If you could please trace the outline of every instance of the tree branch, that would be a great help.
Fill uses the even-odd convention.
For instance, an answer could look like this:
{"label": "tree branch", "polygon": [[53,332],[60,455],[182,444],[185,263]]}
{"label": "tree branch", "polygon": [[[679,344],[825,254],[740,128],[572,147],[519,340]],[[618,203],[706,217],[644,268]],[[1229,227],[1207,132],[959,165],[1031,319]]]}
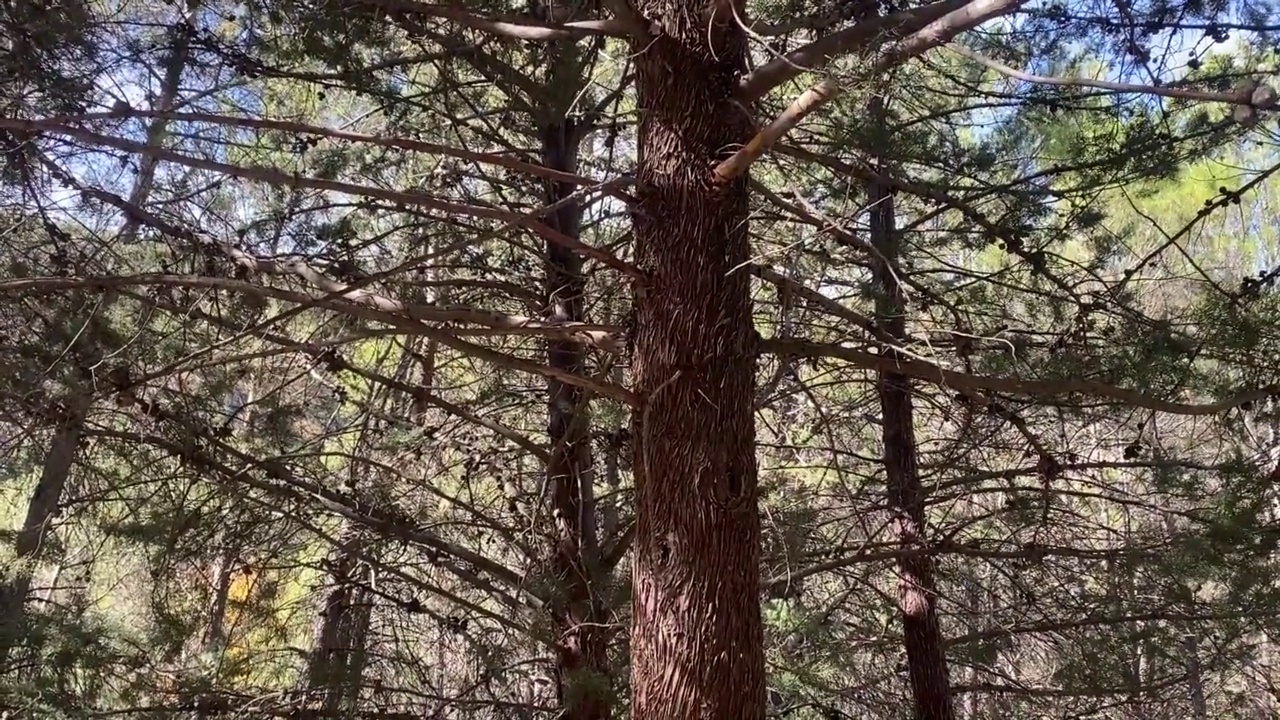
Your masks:
{"label": "tree branch", "polygon": [[1246,92],[1217,92],[1204,90],[1124,83],[1082,78],[1063,78],[1037,75],[1023,72],[954,43],[947,43],[947,49],[1010,78],[1028,83],[1054,86],[1092,88],[1118,92],[1151,95],[1206,102],[1217,102],[1253,106],[1262,109],[1269,109],[1275,106],[1274,94],[1269,101],[1255,101],[1252,86]]}
{"label": "tree branch", "polygon": [[[547,450],[519,432],[495,420],[475,415],[467,410],[436,395],[428,388],[398,380],[354,364],[332,351],[332,345],[298,341],[278,334],[263,331],[256,334],[265,341],[306,355],[337,370],[345,370],[366,379],[424,401],[460,419],[490,430],[511,441],[545,464],[549,457]],[[228,330],[237,331],[237,325],[196,308],[183,308],[162,303],[157,304],[162,308],[216,324]]]}
{"label": "tree branch", "polygon": [[966,0],[945,0],[923,7],[899,12],[861,22],[848,28],[823,37],[785,55],[777,57],[748,74],[740,82],[737,95],[740,102],[748,104],[761,98],[771,90],[804,73],[819,69],[835,58],[877,45],[917,30],[948,13],[966,5]]}
{"label": "tree branch", "polygon": [[335,129],[291,121],[240,117],[203,113],[165,112],[137,110],[127,110],[123,112],[91,113],[80,115],[47,117],[45,121],[67,126],[82,122],[133,117],[162,119],[173,122],[189,122],[311,135],[384,147],[446,156],[477,163],[497,166],[563,183],[582,186],[599,184],[597,180],[493,153],[478,152],[409,138],[388,137]]}
{"label": "tree branch", "polygon": [[273,168],[243,167],[186,155],[162,148],[154,148],[141,143],[62,124],[49,120],[28,120],[12,118],[0,118],[0,128],[30,133],[50,133],[145,156],[152,156],[181,165],[274,185],[338,192],[356,196],[374,197],[410,206],[422,207],[448,214],[496,220],[526,229],[548,240],[635,278],[641,277],[639,270],[609,253],[581,242],[531,217],[497,208],[468,205],[441,200],[421,193],[391,190],[287,173]]}
{"label": "tree branch", "polygon": [[1105,398],[1124,404],[1172,414],[1198,416],[1218,414],[1250,402],[1260,401],[1280,391],[1280,386],[1271,386],[1242,392],[1216,403],[1192,404],[1164,400],[1146,395],[1141,392],[1086,379],[1028,380],[977,375],[946,369],[931,362],[875,355],[837,345],[798,340],[767,339],[762,342],[762,351],[776,354],[815,358],[832,358],[844,360],[864,368],[881,372],[892,372],[964,391],[988,391],[1044,398],[1072,395],[1084,395]]}
{"label": "tree branch", "polygon": [[360,4],[408,15],[445,19],[460,25],[511,40],[545,42],[576,39],[596,35],[626,38],[631,34],[624,18],[607,20],[576,21],[559,24],[550,24],[535,22],[525,18],[499,17],[485,17],[473,14],[458,6],[421,3],[410,0],[358,0]]}
{"label": "tree branch", "polygon": [[[914,11],[907,11],[857,25],[842,33],[834,34],[769,63],[747,77],[739,89],[740,100],[753,100],[782,82],[829,61],[833,56],[864,48],[875,42],[882,42],[917,25],[923,25],[911,35],[885,48],[869,71],[871,75],[879,74],[909,59],[947,42],[955,36],[988,20],[1009,13],[1028,0],[975,0],[957,8],[955,3],[949,0]],[[720,182],[727,182],[745,173],[751,164],[765,153],[809,114],[839,95],[841,88],[833,79],[824,78],[801,95],[778,117],[760,131],[742,148],[715,168],[714,173]],[[803,65],[795,59],[810,60],[812,66]]]}
{"label": "tree branch", "polygon": [[108,288],[132,286],[171,286],[229,290],[266,296],[282,300],[336,309],[347,314],[397,327],[409,334],[421,335],[460,352],[500,366],[553,378],[584,388],[633,407],[639,407],[639,397],[624,387],[567,372],[510,355],[463,340],[446,331],[429,327],[420,320],[378,308],[337,300],[330,300],[226,278],[174,275],[152,274],[131,276],[71,277],[42,277],[0,281],[0,294],[49,293],[78,288]]}

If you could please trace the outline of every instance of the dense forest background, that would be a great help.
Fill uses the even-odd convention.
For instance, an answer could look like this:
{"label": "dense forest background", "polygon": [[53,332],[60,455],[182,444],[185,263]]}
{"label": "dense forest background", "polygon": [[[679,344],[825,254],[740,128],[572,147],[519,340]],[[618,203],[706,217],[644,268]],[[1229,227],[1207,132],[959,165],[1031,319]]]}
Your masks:
{"label": "dense forest background", "polygon": [[[682,0],[458,0],[4,0],[0,17],[0,704],[9,718],[786,718],[807,719],[1280,718],[1280,186],[1274,82],[1280,14],[1269,2],[1214,0],[753,0],[747,3]],[[742,142],[714,143],[721,122]]]}

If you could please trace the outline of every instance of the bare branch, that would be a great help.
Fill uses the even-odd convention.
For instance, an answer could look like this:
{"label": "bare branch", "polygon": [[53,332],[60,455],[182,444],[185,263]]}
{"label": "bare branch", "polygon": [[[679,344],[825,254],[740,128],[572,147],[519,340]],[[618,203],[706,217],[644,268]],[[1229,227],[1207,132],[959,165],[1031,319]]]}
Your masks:
{"label": "bare branch", "polygon": [[756,101],[774,88],[806,72],[819,69],[835,58],[873,47],[918,30],[933,21],[952,11],[965,6],[967,0],[944,0],[937,3],[868,20],[826,36],[765,64],[745,76],[739,83],[738,99],[745,104]]}
{"label": "bare branch", "polygon": [[377,322],[385,323],[403,330],[408,334],[416,334],[433,339],[460,352],[504,367],[554,378],[569,384],[585,388],[604,396],[631,406],[639,406],[638,396],[620,386],[556,369],[462,340],[449,332],[427,326],[421,320],[400,315],[382,308],[366,306],[337,299],[315,298],[303,293],[291,292],[226,278],[155,274],[117,277],[39,277],[0,281],[0,294],[49,293],[78,288],[112,288],[134,286],[172,286],[230,290],[271,297],[277,299],[326,307]]}
{"label": "bare branch", "polygon": [[76,123],[125,117],[156,118],[174,122],[201,122],[217,125],[305,134],[378,146],[446,156],[478,163],[497,166],[551,180],[576,185],[597,185],[598,180],[545,167],[539,164],[522,161],[495,153],[478,152],[409,138],[388,137],[334,129],[290,121],[236,117],[203,113],[160,112],[137,110],[130,110],[120,113],[95,113],[73,116],[53,116],[44,120],[61,125],[72,125]]}
{"label": "bare branch", "polygon": [[1026,73],[953,43],[947,43],[947,49],[1008,77],[1028,83],[1057,86],[1091,88],[1127,93],[1152,95],[1206,102],[1217,102],[1257,106],[1261,109],[1270,109],[1275,103],[1255,103],[1251,86],[1246,92],[1216,92],[1206,90],[1114,82],[1084,78],[1060,78]]}
{"label": "bare branch", "polygon": [[496,220],[527,229],[549,241],[567,248],[632,277],[641,277],[639,270],[606,251],[588,245],[528,216],[497,208],[468,205],[446,201],[420,193],[385,189],[287,173],[273,168],[243,167],[186,155],[162,148],[149,147],[145,144],[66,125],[50,120],[29,120],[0,117],[0,128],[32,133],[50,133],[73,138],[93,144],[159,158],[177,164],[275,185],[331,191],[357,196],[374,197],[410,206],[422,207],[448,214]]}
{"label": "bare branch", "polygon": [[716,167],[714,171],[719,181],[726,183],[745,173],[749,166],[770,149],[814,110],[826,103],[840,91],[838,85],[832,79],[824,79],[804,92],[791,106],[755,135],[746,145]]}
{"label": "bare branch", "polygon": [[875,355],[838,345],[796,340],[772,340],[763,341],[762,350],[776,354],[815,358],[825,357],[845,360],[861,367],[877,371],[892,372],[964,391],[980,390],[1043,398],[1082,395],[1105,398],[1129,405],[1177,415],[1212,415],[1227,411],[1246,403],[1260,401],[1280,391],[1280,386],[1272,386],[1243,392],[1219,402],[1206,404],[1192,404],[1162,400],[1136,391],[1086,379],[1071,379],[1044,381],[983,376],[946,369],[931,362]]}
{"label": "bare branch", "polygon": [[445,19],[460,25],[511,40],[545,42],[576,39],[596,35],[601,35],[624,38],[630,35],[627,22],[623,19],[580,21],[552,24],[539,23],[525,18],[497,17],[485,17],[474,14],[458,6],[420,3],[409,0],[359,0],[359,4],[384,9],[398,14]]}
{"label": "bare branch", "polygon": [[124,433],[106,428],[93,429],[94,435],[136,442],[142,441],[204,466],[227,478],[280,497],[318,506],[347,519],[434,550],[444,555],[472,565],[493,579],[518,593],[524,601],[498,588],[490,581],[451,562],[442,563],[456,576],[492,593],[510,607],[517,609],[524,605],[538,606],[543,601],[525,587],[520,574],[489,558],[450,542],[423,526],[409,523],[391,513],[370,507],[362,507],[352,499],[319,484],[298,478],[280,460],[259,458],[239,450],[208,433],[201,433],[152,401],[143,401],[151,413],[180,426],[184,432],[199,436],[205,443],[259,471],[263,477],[229,467],[211,455],[188,443],[176,442],[162,437],[134,432]]}
{"label": "bare branch", "polygon": [[615,335],[621,328],[583,323],[549,322],[526,316],[507,315],[502,313],[463,307],[442,307],[404,302],[375,293],[363,288],[352,287],[328,277],[301,260],[280,262],[255,257],[222,243],[222,249],[238,263],[255,271],[273,275],[296,276],[329,295],[391,313],[401,314],[420,321],[449,323],[456,322],[471,323],[508,331],[512,334],[530,334],[556,336],[580,341],[614,354],[621,351]]}
{"label": "bare branch", "polygon": [[601,0],[603,5],[612,13],[614,22],[620,25],[626,36],[630,37],[637,45],[643,46],[649,42],[652,36],[649,23],[643,17],[634,7],[629,0]]}
{"label": "bare branch", "polygon": [[[993,18],[1009,13],[1028,0],[974,0],[937,18],[909,36],[885,48],[869,73],[874,75],[947,42],[957,35]],[[759,132],[741,149],[717,166],[714,172],[720,182],[727,182],[745,173],[749,166],[808,115],[838,95],[841,89],[834,80],[824,78],[800,96],[777,118]],[[833,56],[865,47],[875,41],[889,39],[891,31],[901,32],[937,12],[956,5],[945,1],[913,12],[923,13],[906,19],[899,13],[849,28],[841,42],[830,42],[819,50],[810,52],[820,64],[829,61]],[[843,33],[837,33],[768,64],[746,78],[740,88],[742,99],[750,100],[809,68],[798,65],[790,58]],[[772,73],[757,77],[774,65]],[[888,22],[893,18],[899,18],[895,25]]]}

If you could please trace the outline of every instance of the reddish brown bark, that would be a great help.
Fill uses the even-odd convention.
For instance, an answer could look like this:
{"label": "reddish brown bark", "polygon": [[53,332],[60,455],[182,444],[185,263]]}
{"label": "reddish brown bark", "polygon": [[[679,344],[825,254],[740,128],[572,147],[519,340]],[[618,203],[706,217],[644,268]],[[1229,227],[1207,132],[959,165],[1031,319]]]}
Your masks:
{"label": "reddish brown bark", "polygon": [[[598,559],[588,413],[584,388],[551,379],[549,383],[548,433],[551,446],[547,468],[556,535],[553,562],[558,581],[551,612],[557,627],[556,664],[557,695],[565,720],[601,720],[611,716],[612,697],[607,650],[607,627],[602,602],[595,589],[602,586]],[[546,288],[548,315],[554,320],[585,321],[583,258],[560,245],[546,244]],[[575,172],[582,127],[562,116],[543,127],[543,162],[550,168]],[[548,341],[548,365],[575,374],[586,374],[586,356],[582,344],[569,340]],[[568,200],[547,218],[548,225],[575,239],[580,235],[581,203]],[[548,182],[546,200],[549,205],[566,201],[576,188],[566,183]]]}
{"label": "reddish brown bark", "polygon": [[[915,704],[915,717],[921,720],[952,720],[956,717],[950,691],[947,666],[936,609],[937,597],[933,573],[933,557],[924,553],[910,553],[899,559],[899,603],[903,625],[909,678]],[[925,504],[926,495],[919,477],[910,380],[905,375],[882,372],[877,381],[883,417],[884,459],[888,497],[899,544],[905,550],[919,550],[924,546]],[[899,283],[898,252],[892,193],[879,183],[870,183],[869,188],[871,239],[879,254],[874,271],[878,291],[877,304],[878,324],[895,338],[905,337],[905,296]],[[880,173],[888,172],[888,168],[881,164]]]}
{"label": "reddish brown bark", "polygon": [[634,420],[637,527],[634,543],[633,627],[631,636],[632,714],[636,720],[764,717],[765,691],[759,594],[760,527],[757,508],[757,471],[754,453],[754,356],[759,342],[752,323],[747,272],[741,267],[748,257],[746,178],[717,188],[712,175],[714,164],[751,137],[748,118],[731,98],[745,59],[745,38],[728,5],[689,0],[641,0],[636,4],[654,36],[634,45],[641,124],[637,195],[640,201],[634,223],[636,259],[647,278],[635,291],[633,382],[644,403]]}

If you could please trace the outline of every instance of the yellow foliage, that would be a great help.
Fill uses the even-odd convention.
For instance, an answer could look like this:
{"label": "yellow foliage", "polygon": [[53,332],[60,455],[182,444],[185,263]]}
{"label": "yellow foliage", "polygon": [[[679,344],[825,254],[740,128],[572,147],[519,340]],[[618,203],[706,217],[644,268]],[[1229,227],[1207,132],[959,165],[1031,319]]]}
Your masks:
{"label": "yellow foliage", "polygon": [[244,604],[250,600],[253,595],[258,579],[258,573],[250,568],[244,568],[234,572],[228,590],[228,601],[235,603]]}

